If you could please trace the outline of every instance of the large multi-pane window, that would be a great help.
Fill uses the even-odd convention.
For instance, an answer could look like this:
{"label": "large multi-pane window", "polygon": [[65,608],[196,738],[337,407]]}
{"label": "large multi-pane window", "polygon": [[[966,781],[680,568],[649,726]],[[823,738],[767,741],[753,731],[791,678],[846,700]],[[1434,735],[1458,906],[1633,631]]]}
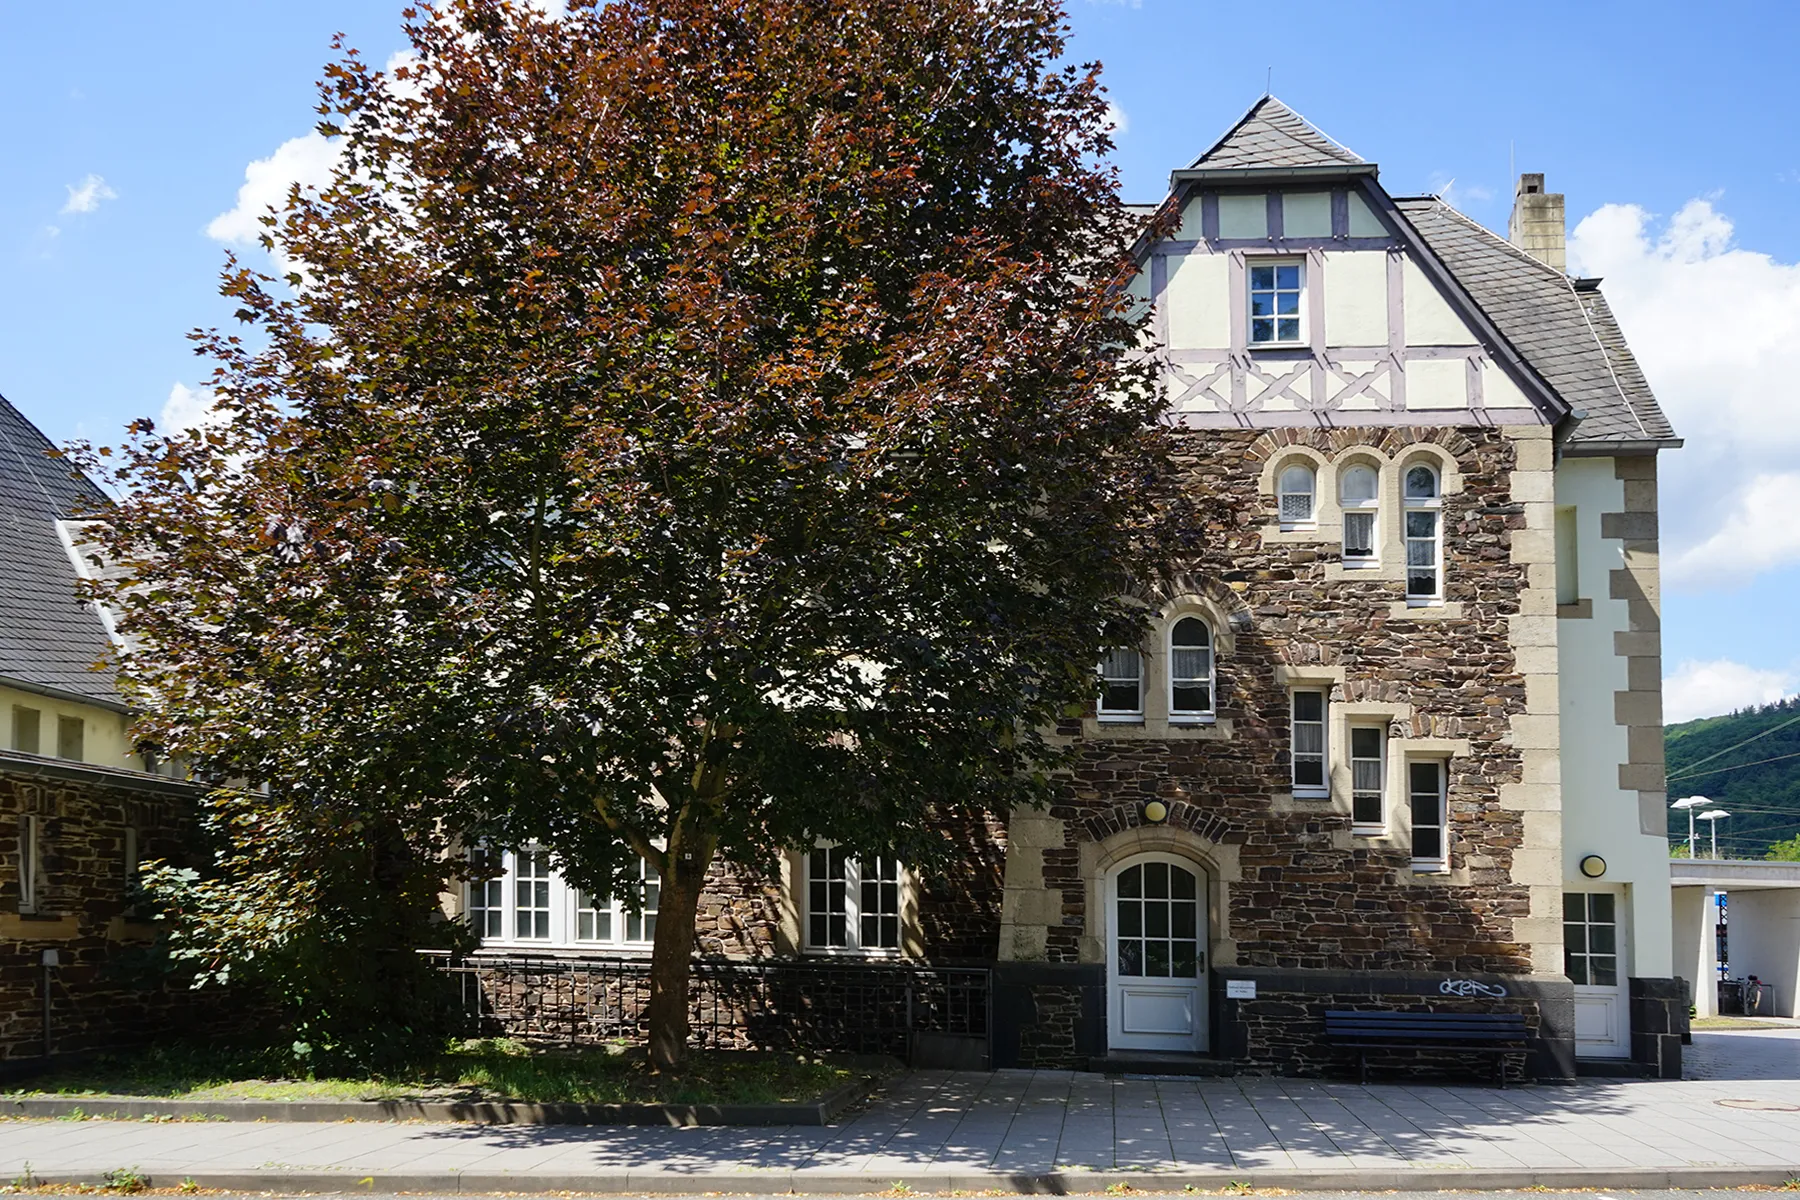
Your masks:
{"label": "large multi-pane window", "polygon": [[578,889],[574,892],[576,940],[580,942],[609,942],[646,943],[653,942],[660,897],[660,876],[654,867],[640,859],[634,897],[610,896],[596,897]]}
{"label": "large multi-pane window", "polygon": [[1303,339],[1301,311],[1304,270],[1301,262],[1277,262],[1251,265],[1248,271],[1249,295],[1249,340],[1252,345],[1298,345]]}
{"label": "large multi-pane window", "polygon": [[1575,985],[1610,986],[1618,985],[1618,955],[1616,902],[1614,894],[1569,892],[1564,895],[1565,972]]}
{"label": "large multi-pane window", "polygon": [[1171,720],[1192,720],[1212,715],[1214,707],[1214,658],[1211,632],[1204,620],[1189,616],[1178,619],[1171,628],[1169,641],[1170,715]]}
{"label": "large multi-pane window", "polygon": [[1101,719],[1122,719],[1141,718],[1143,714],[1143,670],[1142,657],[1138,650],[1129,647],[1110,650],[1098,666],[1101,684],[1097,712]]}
{"label": "large multi-pane window", "polygon": [[551,937],[551,873],[548,852],[534,849],[514,853],[514,936],[519,939],[546,940]]}
{"label": "large multi-pane window", "polygon": [[812,950],[897,951],[900,946],[901,891],[899,865],[889,857],[860,857],[839,846],[820,846],[807,854],[805,878],[807,947]]}
{"label": "large multi-pane window", "polygon": [[1343,520],[1342,557],[1346,566],[1367,566],[1377,558],[1377,537],[1379,510],[1379,478],[1375,468],[1362,464],[1354,464],[1344,469],[1339,476],[1340,506]]}
{"label": "large multi-pane window", "polygon": [[1385,832],[1384,790],[1385,786],[1384,731],[1378,726],[1354,726],[1349,730],[1353,829],[1355,833],[1374,834]]}
{"label": "large multi-pane window", "polygon": [[1415,870],[1440,871],[1448,867],[1448,831],[1446,827],[1446,764],[1438,760],[1415,760],[1408,763],[1409,804],[1411,817],[1413,866]]}
{"label": "large multi-pane window", "polygon": [[1404,534],[1406,553],[1406,594],[1409,600],[1432,601],[1442,598],[1441,537],[1441,499],[1438,475],[1429,465],[1416,464],[1407,468],[1404,476],[1403,497]]}
{"label": "large multi-pane window", "polygon": [[1322,689],[1296,689],[1291,696],[1292,780],[1295,794],[1327,795],[1326,692]]}
{"label": "large multi-pane window", "polygon": [[654,867],[638,859],[637,878],[612,896],[594,897],[567,883],[551,865],[549,853],[534,847],[516,852],[478,851],[473,860],[477,877],[467,885],[466,912],[471,930],[484,941],[503,945],[517,942],[592,947],[599,946],[642,947],[654,940],[661,881]]}

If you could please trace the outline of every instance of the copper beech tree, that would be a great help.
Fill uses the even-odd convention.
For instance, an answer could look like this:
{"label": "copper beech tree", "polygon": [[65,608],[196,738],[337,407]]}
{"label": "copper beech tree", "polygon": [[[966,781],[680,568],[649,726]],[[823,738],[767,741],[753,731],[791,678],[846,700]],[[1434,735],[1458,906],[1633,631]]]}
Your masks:
{"label": "copper beech tree", "polygon": [[245,330],[195,336],[215,364],[215,418],[187,434],[140,424],[123,450],[88,455],[124,495],[103,535],[131,581],[110,591],[134,650],[124,666],[147,712],[143,735],[216,777],[270,785],[223,799],[241,883],[273,852],[255,839],[271,805],[353,843],[367,822],[455,834],[462,846],[542,844],[573,882],[629,897],[641,856],[662,876],[647,1027],[654,1061],[683,1058],[697,902],[716,858],[767,870],[781,850],[828,839],[930,870],[955,856],[957,818],[1046,800],[1064,751],[1049,730],[1091,697],[1101,647],[1137,635],[1140,595],[1186,527],[1167,503],[1168,452],[1151,365],[1124,355],[1139,323],[1126,295],[1134,220],[1119,204],[1098,68],[1063,65],[1065,27],[1058,0],[629,0],[551,18],[495,0],[457,0],[405,14],[412,52],[384,73],[343,48],[322,86],[321,131],[342,148],[331,186],[293,192],[265,224],[285,281],[231,265],[222,286]]}

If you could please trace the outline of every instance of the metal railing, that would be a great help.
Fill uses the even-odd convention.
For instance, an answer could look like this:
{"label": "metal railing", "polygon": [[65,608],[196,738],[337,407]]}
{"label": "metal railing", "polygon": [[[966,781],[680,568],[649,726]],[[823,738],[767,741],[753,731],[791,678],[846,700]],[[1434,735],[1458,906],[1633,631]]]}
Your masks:
{"label": "metal railing", "polygon": [[[888,1054],[909,1060],[916,1034],[930,1034],[987,1041],[991,1027],[991,974],[983,967],[951,967],[860,961],[704,959],[693,963],[689,997],[690,1043],[706,1049],[786,1049]],[[460,958],[434,950],[426,953],[456,984],[467,1031],[471,1036],[508,1036],[534,1042],[582,1044],[643,1040],[650,992],[649,960],[624,956],[479,953]]]}

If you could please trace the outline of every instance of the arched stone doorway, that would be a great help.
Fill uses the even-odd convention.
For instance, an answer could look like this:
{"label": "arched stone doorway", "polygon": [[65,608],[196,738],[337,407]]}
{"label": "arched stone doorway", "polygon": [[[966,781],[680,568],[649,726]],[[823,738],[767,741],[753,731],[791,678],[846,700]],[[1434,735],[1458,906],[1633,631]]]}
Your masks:
{"label": "arched stone doorway", "polygon": [[1203,868],[1191,860],[1168,852],[1145,852],[1122,859],[1107,872],[1103,941],[1107,949],[1108,1049],[1187,1053],[1203,1052],[1209,1047],[1207,1001],[1209,926],[1207,879]]}

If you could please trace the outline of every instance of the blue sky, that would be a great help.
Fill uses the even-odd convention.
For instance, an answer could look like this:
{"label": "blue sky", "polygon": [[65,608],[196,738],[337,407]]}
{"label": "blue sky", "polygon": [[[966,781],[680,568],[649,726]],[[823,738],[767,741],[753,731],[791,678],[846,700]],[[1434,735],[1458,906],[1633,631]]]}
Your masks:
{"label": "blue sky", "polygon": [[[1800,33],[1800,6],[1588,3],[1542,7],[1408,3],[1231,5],[1176,0],[1072,1],[1075,57],[1101,59],[1122,118],[1118,158],[1128,199],[1157,199],[1170,169],[1194,158],[1261,93],[1271,68],[1274,93],[1380,168],[1393,193],[1443,192],[1469,215],[1503,231],[1512,191],[1510,168],[1546,172],[1550,188],[1567,194],[1575,266],[1608,277],[1607,293],[1688,447],[1664,457],[1665,659],[1671,720],[1800,691],[1800,421],[1800,101],[1780,57]],[[184,338],[189,329],[229,318],[214,288],[227,244],[250,233],[248,214],[287,177],[318,170],[323,159],[309,140],[314,81],[339,29],[376,62],[400,48],[398,0],[311,0],[306,5],[215,1],[69,6],[1,0],[0,99],[10,118],[0,130],[0,265],[0,390],[54,438],[112,438],[132,416],[177,413],[206,372]]]}

